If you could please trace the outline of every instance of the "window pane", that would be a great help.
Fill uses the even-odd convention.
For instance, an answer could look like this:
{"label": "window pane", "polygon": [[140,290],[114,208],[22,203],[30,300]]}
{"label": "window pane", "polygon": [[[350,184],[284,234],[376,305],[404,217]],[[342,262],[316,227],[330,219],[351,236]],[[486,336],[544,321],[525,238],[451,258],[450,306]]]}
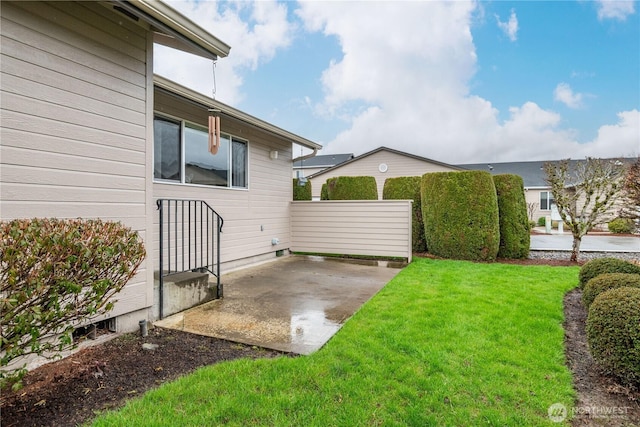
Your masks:
{"label": "window pane", "polygon": [[180,124],[178,123],[156,117],[154,120],[154,178],[180,181],[181,162],[180,143]]}
{"label": "window pane", "polygon": [[543,190],[540,194],[540,206],[541,210],[547,210],[549,209],[548,200],[548,192],[544,191]]}
{"label": "window pane", "polygon": [[185,183],[220,186],[228,186],[229,174],[229,141],[227,137],[222,136],[220,140],[220,147],[217,153],[213,156],[208,150],[208,135],[207,131],[195,128],[188,125],[185,128]]}
{"label": "window pane", "polygon": [[235,187],[247,188],[247,143],[233,139],[232,152],[232,159],[233,163],[232,174],[232,186]]}

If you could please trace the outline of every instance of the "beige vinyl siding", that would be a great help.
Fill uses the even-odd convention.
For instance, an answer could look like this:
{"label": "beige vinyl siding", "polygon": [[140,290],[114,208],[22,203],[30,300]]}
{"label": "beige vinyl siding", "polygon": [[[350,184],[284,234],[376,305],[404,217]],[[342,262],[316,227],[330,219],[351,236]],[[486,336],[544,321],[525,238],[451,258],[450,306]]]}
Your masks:
{"label": "beige vinyl siding", "polygon": [[532,188],[525,188],[525,201],[527,204],[527,214],[529,219],[531,220],[531,217],[529,215],[529,210],[528,208],[529,204],[534,204],[535,208],[533,212],[533,221],[537,222],[540,217],[545,217],[546,215],[550,215],[551,211],[549,210],[540,210],[540,193],[543,191],[549,191],[548,189]]}
{"label": "beige vinyl siding", "polygon": [[[312,194],[314,198],[319,198],[322,185],[330,178],[340,176],[374,176],[376,180],[378,189],[378,198],[382,200],[382,194],[384,182],[387,178],[409,176],[419,176],[429,172],[453,171],[455,169],[421,160],[416,158],[395,153],[384,150],[381,150],[370,155],[348,163],[311,179],[312,185]],[[383,173],[379,171],[379,165],[382,163],[386,164],[388,169]]]}
{"label": "beige vinyl siding", "polygon": [[292,202],[292,243],[291,250],[297,252],[323,253],[353,255],[396,257],[411,259],[411,214],[411,201],[338,201],[304,202]]}
{"label": "beige vinyl siding", "polygon": [[[166,183],[156,181],[153,185],[153,199],[163,198],[204,200],[224,218],[224,224],[221,239],[221,264],[234,265],[242,264],[242,260],[247,260],[290,247],[290,202],[292,198],[291,165],[292,154],[290,141],[282,140],[236,120],[223,115],[221,119],[222,132],[248,141],[248,189],[225,188],[196,185]],[[155,105],[156,113],[206,126],[208,114],[206,110],[178,97],[156,90]],[[154,213],[154,265],[158,268],[159,262],[158,235],[158,214]],[[278,158],[273,160],[268,156],[271,150],[278,150]],[[281,244],[275,245],[271,244],[272,238],[278,238]]]}
{"label": "beige vinyl siding", "polygon": [[[1,74],[2,142],[0,149],[0,215],[2,219],[41,217],[75,218],[80,217],[119,221],[139,232],[148,245],[146,158],[148,154],[147,137],[147,106],[151,39],[146,28],[120,16],[96,2],[3,2],[1,13],[2,47],[0,69]],[[150,272],[144,263],[137,275],[119,296],[112,317],[152,305]]]}

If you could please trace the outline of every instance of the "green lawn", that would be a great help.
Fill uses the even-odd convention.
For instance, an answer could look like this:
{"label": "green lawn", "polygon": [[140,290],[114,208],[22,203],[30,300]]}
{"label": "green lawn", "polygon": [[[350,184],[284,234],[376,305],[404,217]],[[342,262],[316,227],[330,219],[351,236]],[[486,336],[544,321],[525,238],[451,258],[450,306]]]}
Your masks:
{"label": "green lawn", "polygon": [[578,267],[525,266],[416,259],[350,319],[329,343],[316,353],[306,357],[235,361],[204,368],[191,375],[161,387],[131,402],[122,410],[106,414],[95,421],[94,426],[158,426],[253,425],[345,426],[368,425],[463,426],[558,426],[547,418],[547,408],[558,401],[571,408],[575,396],[570,373],[564,364],[562,299],[566,292],[577,285]]}

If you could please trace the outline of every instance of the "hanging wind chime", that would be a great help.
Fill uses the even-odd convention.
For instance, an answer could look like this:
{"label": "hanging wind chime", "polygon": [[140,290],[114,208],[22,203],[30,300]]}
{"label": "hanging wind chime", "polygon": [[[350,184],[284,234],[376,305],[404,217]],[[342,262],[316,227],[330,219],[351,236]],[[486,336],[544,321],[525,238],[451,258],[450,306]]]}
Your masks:
{"label": "hanging wind chime", "polygon": [[[208,126],[208,151],[213,155],[217,154],[220,144],[220,136],[221,132],[220,117],[221,110],[213,108],[209,109]],[[216,84],[215,71],[216,63],[215,59],[212,63],[213,84],[212,91],[212,97],[215,102],[216,90]]]}
{"label": "hanging wind chime", "polygon": [[213,155],[217,154],[220,144],[220,135],[221,131],[220,122],[220,115],[219,117],[220,110],[213,109],[209,109],[210,114],[208,118],[208,151]]}

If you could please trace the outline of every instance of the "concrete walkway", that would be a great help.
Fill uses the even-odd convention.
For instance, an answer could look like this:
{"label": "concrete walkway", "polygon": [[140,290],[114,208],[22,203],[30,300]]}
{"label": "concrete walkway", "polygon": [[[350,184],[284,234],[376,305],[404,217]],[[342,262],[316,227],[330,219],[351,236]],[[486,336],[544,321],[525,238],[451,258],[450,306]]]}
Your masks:
{"label": "concrete walkway", "polygon": [[[618,236],[607,234],[600,235],[596,234],[592,235],[589,234],[583,237],[580,248],[581,251],[590,252],[625,252],[640,253],[640,236]],[[562,234],[555,233],[553,234],[535,234],[531,235],[531,242],[530,246],[532,250],[547,250],[551,251],[555,250],[562,251],[571,251],[572,247],[573,238],[570,232],[566,232]]]}
{"label": "concrete walkway", "polygon": [[317,257],[289,256],[269,263],[236,271],[222,276],[224,288],[224,299],[215,300],[155,322],[156,325],[278,350],[302,354],[308,354],[320,348],[337,332],[345,321],[398,273],[401,269],[378,266],[362,265]]}

